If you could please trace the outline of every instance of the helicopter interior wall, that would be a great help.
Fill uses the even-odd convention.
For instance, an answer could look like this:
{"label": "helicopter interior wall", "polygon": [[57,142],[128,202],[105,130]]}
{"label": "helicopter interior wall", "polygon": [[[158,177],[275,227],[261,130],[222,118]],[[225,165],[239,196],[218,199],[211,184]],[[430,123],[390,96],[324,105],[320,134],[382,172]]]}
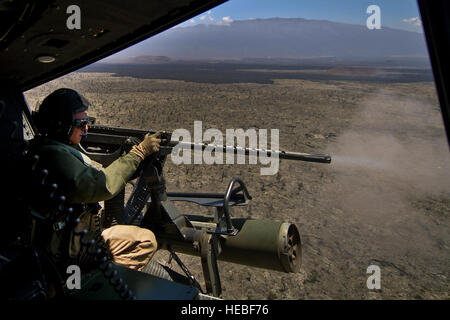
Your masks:
{"label": "helicopter interior wall", "polygon": [[[74,2],[67,0],[43,1],[30,1],[12,1],[8,7],[5,0],[0,2],[0,25],[0,63],[2,67],[0,82],[12,85],[24,91],[99,60],[167,29],[226,1],[223,0],[169,0],[165,1],[149,0],[135,0],[123,1],[115,0],[93,1],[81,0],[76,3],[79,9],[79,25],[72,24],[75,12],[68,9]],[[7,16],[21,16],[8,22]]]}
{"label": "helicopter interior wall", "polygon": [[20,221],[24,217],[20,202],[18,195],[15,191],[22,186],[27,183],[21,175],[23,170],[20,167],[22,155],[24,148],[23,121],[23,111],[26,105],[23,95],[12,90],[2,89],[0,92],[0,166],[3,187],[0,193],[1,212],[2,222],[0,225],[0,246],[4,245],[6,239],[10,239],[15,235],[17,230],[13,230],[14,226],[18,226]]}
{"label": "helicopter interior wall", "polygon": [[0,153],[2,156],[3,160],[12,160],[17,157],[20,156],[22,147],[24,141],[23,126],[23,117],[22,110],[28,109],[22,93],[12,92],[4,92],[0,92],[0,135],[1,139],[0,146]]}

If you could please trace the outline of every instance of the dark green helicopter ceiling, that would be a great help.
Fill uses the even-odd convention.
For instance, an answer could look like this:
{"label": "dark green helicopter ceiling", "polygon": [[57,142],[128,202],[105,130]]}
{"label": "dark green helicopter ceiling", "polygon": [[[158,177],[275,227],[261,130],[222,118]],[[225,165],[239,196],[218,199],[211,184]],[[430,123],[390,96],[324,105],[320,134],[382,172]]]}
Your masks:
{"label": "dark green helicopter ceiling", "polygon": [[[108,0],[101,1],[85,0],[69,1],[23,0],[0,0],[0,83],[24,91],[68,73],[106,57],[214,7],[227,0]],[[73,12],[66,13],[69,5],[77,5],[80,9],[81,28],[70,30],[67,26],[67,21]],[[54,61],[50,63],[38,62],[38,57],[54,57]]]}

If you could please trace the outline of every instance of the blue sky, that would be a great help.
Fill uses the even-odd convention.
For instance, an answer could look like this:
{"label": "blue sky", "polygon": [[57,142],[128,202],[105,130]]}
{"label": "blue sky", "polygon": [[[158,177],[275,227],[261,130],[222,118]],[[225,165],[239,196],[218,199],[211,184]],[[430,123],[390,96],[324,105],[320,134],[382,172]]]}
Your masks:
{"label": "blue sky", "polygon": [[369,15],[365,12],[370,5],[379,5],[381,12],[381,26],[394,28],[417,32],[422,32],[420,17],[416,1],[414,0],[379,0],[375,1],[357,0],[231,0],[182,24],[183,27],[200,23],[228,23],[235,20],[242,20],[260,18],[280,17],[283,18],[300,18],[325,20],[355,24],[365,25]]}
{"label": "blue sky", "polygon": [[[231,0],[219,6],[201,14],[175,27],[175,28],[192,26],[200,23],[205,24],[228,24],[233,21],[263,18],[271,18],[275,17],[286,18],[300,18],[322,20],[326,20],[353,24],[366,25],[366,22],[370,15],[367,12],[367,8],[371,5],[376,5],[380,7],[381,15],[381,28],[386,27],[410,31],[423,33],[419,11],[417,5],[416,0],[375,0],[371,1],[363,0]],[[140,55],[132,53],[134,49],[128,49],[111,57],[134,55]]]}

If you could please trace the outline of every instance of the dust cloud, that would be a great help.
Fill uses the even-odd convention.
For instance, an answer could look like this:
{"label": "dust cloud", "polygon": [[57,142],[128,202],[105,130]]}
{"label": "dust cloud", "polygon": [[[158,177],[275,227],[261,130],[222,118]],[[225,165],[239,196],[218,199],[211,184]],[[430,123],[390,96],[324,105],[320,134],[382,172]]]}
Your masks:
{"label": "dust cloud", "polygon": [[[440,229],[433,233],[425,214],[430,210],[425,207],[431,200],[446,203],[450,197],[450,155],[439,107],[426,100],[418,100],[386,90],[382,90],[363,101],[361,110],[354,118],[351,124],[328,149],[333,158],[331,169],[335,175],[334,183],[331,187],[336,194],[337,204],[342,211],[344,219],[367,225],[372,235],[381,243],[385,242],[385,250],[391,250],[391,254],[401,254],[411,250],[419,250],[436,244],[436,238],[441,236],[448,245],[448,236]],[[447,213],[434,210],[432,219],[438,223],[443,222]],[[426,249],[431,256],[433,250]]]}

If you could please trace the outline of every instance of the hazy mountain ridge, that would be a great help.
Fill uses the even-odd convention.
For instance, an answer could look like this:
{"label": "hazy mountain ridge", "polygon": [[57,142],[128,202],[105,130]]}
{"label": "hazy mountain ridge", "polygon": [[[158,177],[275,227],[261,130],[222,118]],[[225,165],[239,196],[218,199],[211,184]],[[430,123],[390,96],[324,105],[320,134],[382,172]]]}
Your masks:
{"label": "hazy mountain ridge", "polygon": [[202,24],[189,27],[183,27],[173,28],[161,34],[155,36],[113,57],[120,58],[127,56],[165,56],[174,59],[221,59],[266,58],[274,57],[287,59],[317,57],[347,57],[351,58],[360,57],[374,58],[397,57],[423,57],[427,56],[424,34],[388,28],[383,28],[379,30],[369,30],[366,26],[319,20],[311,20],[300,18],[271,18],[267,19],[241,20],[232,22],[226,25],[208,25]]}

